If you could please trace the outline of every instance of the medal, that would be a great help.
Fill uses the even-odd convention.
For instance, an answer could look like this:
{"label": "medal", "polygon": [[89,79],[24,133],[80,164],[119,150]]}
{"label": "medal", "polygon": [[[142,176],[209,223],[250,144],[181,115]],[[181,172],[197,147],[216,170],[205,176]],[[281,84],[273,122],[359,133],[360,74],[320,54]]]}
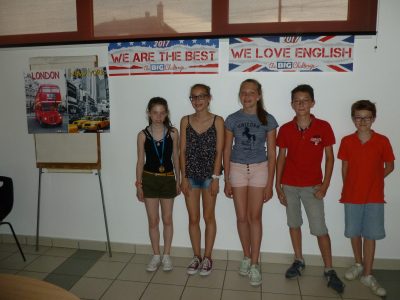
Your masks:
{"label": "medal", "polygon": [[[165,172],[165,168],[163,165],[163,160],[165,145],[165,139],[166,135],[165,130],[165,126],[163,129],[163,136],[162,145],[161,156],[158,150],[157,145],[159,146],[160,144],[160,142],[155,143],[154,139],[152,134],[152,140],[154,148],[154,149],[159,160],[160,165],[158,170],[159,170],[160,173],[164,173]],[[151,130],[151,127],[150,128]]]}

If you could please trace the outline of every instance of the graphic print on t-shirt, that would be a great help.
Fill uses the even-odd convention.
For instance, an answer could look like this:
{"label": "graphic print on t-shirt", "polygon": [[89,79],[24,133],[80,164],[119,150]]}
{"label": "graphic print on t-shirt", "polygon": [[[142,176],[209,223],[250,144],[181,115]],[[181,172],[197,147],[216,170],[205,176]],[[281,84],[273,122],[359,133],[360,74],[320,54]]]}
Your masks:
{"label": "graphic print on t-shirt", "polygon": [[242,137],[244,137],[241,141],[241,143],[244,148],[244,150],[253,150],[255,145],[256,139],[256,135],[251,133],[251,128],[258,128],[261,126],[260,125],[250,122],[244,122],[246,123],[242,123],[238,124],[238,130],[239,128],[242,132]]}

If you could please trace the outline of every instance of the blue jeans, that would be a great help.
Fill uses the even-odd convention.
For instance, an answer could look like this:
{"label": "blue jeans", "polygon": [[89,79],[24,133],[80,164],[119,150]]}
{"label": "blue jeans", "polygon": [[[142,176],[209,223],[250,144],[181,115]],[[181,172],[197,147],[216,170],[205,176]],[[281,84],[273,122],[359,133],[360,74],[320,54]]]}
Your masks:
{"label": "blue jeans", "polygon": [[210,186],[212,178],[202,179],[198,179],[188,178],[190,184],[192,188],[205,189],[206,189]]}

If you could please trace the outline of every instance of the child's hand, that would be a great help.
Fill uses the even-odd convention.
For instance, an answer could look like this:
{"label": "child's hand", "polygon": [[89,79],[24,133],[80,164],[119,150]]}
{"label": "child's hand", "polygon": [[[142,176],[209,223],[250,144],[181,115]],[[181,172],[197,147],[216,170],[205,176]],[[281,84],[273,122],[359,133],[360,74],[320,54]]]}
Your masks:
{"label": "child's hand", "polygon": [[210,187],[210,191],[212,197],[213,195],[213,197],[217,195],[219,191],[219,180],[217,179],[212,179],[211,182]]}
{"label": "child's hand", "polygon": [[179,183],[177,181],[176,186],[176,195],[178,196],[181,192],[181,187]]}
{"label": "child's hand", "polygon": [[184,195],[184,196],[188,197],[189,196],[189,192],[191,189],[191,188],[188,178],[182,178],[181,184],[180,186],[181,190]]}
{"label": "child's hand", "polygon": [[136,193],[136,195],[138,199],[140,202],[144,202],[144,196],[143,189],[140,187],[138,187]]}
{"label": "child's hand", "polygon": [[315,189],[314,195],[317,199],[321,200],[325,197],[328,187],[326,187],[322,184],[319,185],[315,186],[314,187],[314,191]]}
{"label": "child's hand", "polygon": [[225,181],[224,192],[226,196],[226,197],[231,198],[233,197],[232,187],[229,181]]}
{"label": "child's hand", "polygon": [[263,193],[263,202],[265,203],[271,199],[273,195],[273,191],[272,186],[270,189],[269,187],[265,187]]}
{"label": "child's hand", "polygon": [[286,196],[281,186],[282,185],[276,185],[276,190],[278,198],[281,204],[285,206],[286,208],[287,204],[287,201]]}

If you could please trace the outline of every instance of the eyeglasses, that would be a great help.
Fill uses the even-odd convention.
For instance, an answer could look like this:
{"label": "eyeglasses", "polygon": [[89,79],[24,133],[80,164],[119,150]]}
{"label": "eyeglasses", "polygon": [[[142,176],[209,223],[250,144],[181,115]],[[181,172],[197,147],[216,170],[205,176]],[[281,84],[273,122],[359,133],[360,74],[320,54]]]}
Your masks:
{"label": "eyeglasses", "polygon": [[297,105],[302,105],[307,104],[311,101],[307,99],[308,100],[293,100],[292,102],[293,104],[299,106]]}
{"label": "eyeglasses", "polygon": [[368,122],[372,122],[370,121],[374,118],[372,117],[367,117],[355,116],[353,117],[354,121],[359,122],[363,121]]}
{"label": "eyeglasses", "polygon": [[191,102],[199,100],[204,100],[208,98],[209,96],[209,94],[202,94],[198,95],[189,96],[189,98]]}

